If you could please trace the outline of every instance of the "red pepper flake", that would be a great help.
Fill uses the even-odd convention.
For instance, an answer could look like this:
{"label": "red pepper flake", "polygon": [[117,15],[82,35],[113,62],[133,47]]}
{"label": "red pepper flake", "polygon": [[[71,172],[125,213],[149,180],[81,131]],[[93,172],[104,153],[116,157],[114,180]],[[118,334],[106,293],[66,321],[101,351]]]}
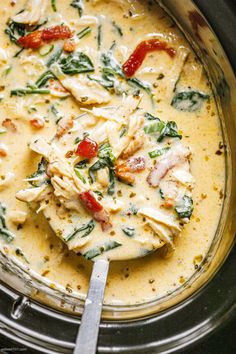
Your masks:
{"label": "red pepper flake", "polygon": [[92,158],[96,156],[97,156],[98,150],[98,144],[94,141],[88,138],[84,138],[78,145],[78,146],[76,150],[76,154],[82,157],[88,158]]}
{"label": "red pepper flake", "polygon": [[44,118],[34,118],[30,120],[30,123],[34,128],[39,129],[43,128],[45,124],[45,122]]}
{"label": "red pepper flake", "polygon": [[103,210],[103,206],[98,202],[91,191],[86,191],[79,194],[79,198],[80,200],[87,210],[93,214],[99,212]]}
{"label": "red pepper flake", "polygon": [[150,39],[140,42],[134,51],[130,56],[127,61],[123,64],[122,68],[124,73],[128,78],[133,76],[138,69],[141,65],[145,58],[148,53],[157,50],[163,50],[167,52],[170,57],[174,57],[176,53],[175,49],[167,46],[169,45],[165,42],[161,41],[157,39]]}
{"label": "red pepper flake", "polygon": [[19,38],[18,42],[22,47],[27,48],[36,49],[40,47],[46,43],[54,40],[63,39],[67,39],[72,37],[72,33],[69,27],[61,25],[43,29],[44,30],[37,30],[23,37]]}
{"label": "red pepper flake", "polygon": [[13,133],[17,131],[17,127],[16,126],[12,121],[11,119],[7,118],[2,122],[2,126],[4,127],[11,132],[13,132]]}

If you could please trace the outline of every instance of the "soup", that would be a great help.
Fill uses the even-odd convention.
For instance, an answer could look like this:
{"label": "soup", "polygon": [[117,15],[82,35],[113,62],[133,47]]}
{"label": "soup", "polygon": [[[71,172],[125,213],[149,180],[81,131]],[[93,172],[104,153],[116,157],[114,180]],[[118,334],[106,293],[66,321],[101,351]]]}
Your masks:
{"label": "soup", "polygon": [[1,122],[1,242],[4,252],[19,259],[43,278],[47,278],[54,289],[61,284],[69,293],[74,292],[79,296],[86,294],[92,265],[90,261],[103,257],[112,261],[105,296],[105,304],[135,304],[158,298],[170,293],[188,280],[202,262],[212,242],[220,215],[224,190],[224,153],[219,121],[212,91],[203,68],[183,36],[162,9],[152,2],[126,1],[50,2],[40,0],[13,2],[1,9],[1,35],[0,40],[1,100],[0,104]]}

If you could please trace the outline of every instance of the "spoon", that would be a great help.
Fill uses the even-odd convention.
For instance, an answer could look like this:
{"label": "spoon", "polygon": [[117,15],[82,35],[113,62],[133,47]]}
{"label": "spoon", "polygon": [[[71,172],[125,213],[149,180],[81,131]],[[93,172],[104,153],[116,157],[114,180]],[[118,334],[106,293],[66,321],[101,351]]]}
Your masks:
{"label": "spoon", "polygon": [[[85,302],[84,310],[82,316],[81,320],[81,324],[79,330],[76,341],[76,345],[73,354],[95,354],[96,352],[98,336],[102,310],[104,293],[109,269],[109,261],[105,259],[99,259],[94,262],[88,293]],[[140,256],[135,258],[143,257],[155,251],[154,249],[146,252]],[[111,261],[114,261],[113,257]]]}

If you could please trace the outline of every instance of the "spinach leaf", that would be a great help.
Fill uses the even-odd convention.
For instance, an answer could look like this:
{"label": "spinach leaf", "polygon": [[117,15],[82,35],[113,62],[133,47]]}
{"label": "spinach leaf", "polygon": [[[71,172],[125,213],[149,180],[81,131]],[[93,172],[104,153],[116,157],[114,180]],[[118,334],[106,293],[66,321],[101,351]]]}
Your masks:
{"label": "spinach leaf", "polygon": [[166,122],[160,120],[159,118],[155,119],[156,117],[153,116],[148,113],[148,117],[146,113],[145,118],[146,116],[148,120],[155,121],[152,123],[150,123],[144,126],[144,132],[147,134],[154,134],[159,133],[159,135],[157,139],[158,142],[160,142],[166,137],[173,137],[181,139],[182,137],[183,136],[178,133],[178,128],[175,122],[174,121],[170,121]]}
{"label": "spinach leaf", "polygon": [[13,233],[7,228],[5,215],[6,213],[6,208],[1,202],[0,204],[0,237],[4,238],[8,243],[12,241],[15,237]]}
{"label": "spinach leaf", "polygon": [[114,155],[110,152],[112,151],[107,149],[105,150],[104,148],[103,153],[100,150],[100,154],[102,153],[104,157],[96,161],[88,170],[88,172],[91,182],[94,183],[96,179],[96,172],[101,169],[107,167],[108,167],[109,171],[109,183],[107,192],[109,195],[113,195],[115,190],[114,191],[115,183],[115,175],[113,162],[110,157],[111,156],[113,157]]}
{"label": "spinach leaf", "polygon": [[12,90],[11,89],[10,95],[13,96],[22,96],[36,94],[49,94],[50,92],[50,90],[42,88],[33,87],[29,87],[27,88],[20,88]]}
{"label": "spinach leaf", "polygon": [[99,146],[98,157],[101,158],[109,158],[113,163],[116,159],[116,158],[113,153],[112,150],[112,149],[109,143],[105,143]]}
{"label": "spinach leaf", "polygon": [[126,227],[122,228],[122,231],[129,237],[133,237],[135,234],[135,229],[132,227]]}
{"label": "spinach leaf", "polygon": [[56,12],[57,12],[56,0],[51,0],[51,6],[53,11]]}
{"label": "spinach leaf", "polygon": [[186,195],[178,202],[175,207],[175,211],[176,211],[178,215],[181,219],[186,218],[190,219],[191,216],[193,211],[193,202],[192,198]]}
{"label": "spinach leaf", "polygon": [[111,51],[106,52],[108,53],[103,53],[101,57],[101,60],[104,65],[105,73],[108,74],[117,75],[123,78],[125,77],[124,75],[121,67],[117,60],[113,56]]}
{"label": "spinach leaf", "polygon": [[105,252],[109,251],[115,248],[122,246],[121,244],[115,241],[110,241],[108,242],[107,242],[101,246],[98,246],[92,249],[91,249],[84,254],[82,255],[88,260],[90,260],[104,253]]}
{"label": "spinach leaf", "polygon": [[62,58],[59,64],[64,74],[73,75],[81,73],[85,73],[92,72],[94,71],[94,67],[93,64],[90,59],[87,55],[81,52],[76,52],[78,53],[71,54],[66,57]]}
{"label": "spinach leaf", "polygon": [[53,103],[50,108],[51,111],[57,119],[56,120],[56,124],[58,124],[58,123],[64,116],[62,113],[61,114]]}
{"label": "spinach leaf", "polygon": [[121,138],[127,134],[128,130],[128,126],[127,125],[123,125],[120,131],[120,133],[119,137]]}
{"label": "spinach leaf", "polygon": [[115,191],[115,172],[113,167],[111,168],[109,168],[109,183],[107,191],[108,195],[113,195]]}
{"label": "spinach leaf", "polygon": [[18,43],[18,39],[23,36],[25,36],[27,32],[26,29],[26,25],[24,24],[20,24],[15,22],[11,20],[8,24],[6,29],[5,30],[5,34],[7,34],[11,42],[15,44],[20,47],[22,46]]}
{"label": "spinach leaf", "polygon": [[147,112],[146,114],[145,112],[145,118],[150,121],[151,120],[155,120],[160,121],[160,119],[159,118],[154,116]]}
{"label": "spinach leaf", "polygon": [[98,26],[97,43],[98,41],[98,48],[99,50],[101,46],[102,32],[102,26],[100,23]]}
{"label": "spinach leaf", "polygon": [[85,184],[86,183],[86,179],[84,177],[81,173],[80,170],[75,167],[74,170],[77,177]]}
{"label": "spinach leaf", "polygon": [[173,121],[168,121],[163,128],[160,133],[160,135],[157,140],[159,142],[161,142],[166,136],[171,137],[176,137],[180,139],[182,139],[182,134],[181,136],[178,132],[178,128],[175,122]]}
{"label": "spinach leaf", "polygon": [[117,32],[121,37],[123,36],[123,32],[120,26],[117,25],[115,21],[112,21],[112,25]]}
{"label": "spinach leaf", "polygon": [[37,170],[34,173],[27,177],[28,182],[33,186],[35,187],[39,187],[40,186],[46,182],[45,180],[49,180],[46,174],[47,162],[44,158],[42,158],[38,165],[38,166]]}
{"label": "spinach leaf", "polygon": [[150,124],[144,126],[144,132],[147,134],[151,134],[161,132],[165,126],[165,123],[164,122],[159,120],[160,121],[155,121],[154,123],[150,123]]}
{"label": "spinach leaf", "polygon": [[48,70],[42,74],[35,83],[35,85],[39,88],[40,88],[46,85],[49,80],[52,79],[57,80],[57,79],[53,73],[49,70]]}
{"label": "spinach leaf", "polygon": [[143,89],[147,94],[152,96],[152,93],[151,86],[148,82],[139,80],[138,78],[134,78],[127,80],[128,84],[131,84],[132,86],[136,86]]}
{"label": "spinach leaf", "polygon": [[167,152],[170,148],[171,147],[162,147],[164,148],[154,150],[154,151],[148,153],[151,158],[155,158],[162,155]]}
{"label": "spinach leaf", "polygon": [[49,67],[54,63],[58,61],[61,56],[63,52],[63,47],[58,48],[60,49],[57,48],[49,59],[47,63],[46,64],[47,67]]}
{"label": "spinach leaf", "polygon": [[81,39],[85,36],[91,32],[91,28],[89,26],[80,31],[77,35],[78,38]]}
{"label": "spinach leaf", "polygon": [[80,238],[82,238],[88,236],[93,230],[95,226],[94,222],[95,221],[91,220],[86,224],[84,224],[79,228],[77,229],[72,233],[65,238],[64,239],[66,242],[71,241],[79,232],[80,234]]}
{"label": "spinach leaf", "polygon": [[71,6],[74,8],[78,9],[79,15],[81,17],[83,13],[84,6],[83,4],[83,0],[73,0],[70,5]]}
{"label": "spinach leaf", "polygon": [[83,159],[85,160],[82,160],[75,165],[75,168],[78,169],[82,169],[86,168],[89,161],[88,159]]}
{"label": "spinach leaf", "polygon": [[178,110],[183,111],[193,112],[198,110],[202,107],[203,101],[209,98],[209,95],[199,91],[193,90],[190,91],[187,91],[177,92],[173,98],[171,104],[172,106]]}

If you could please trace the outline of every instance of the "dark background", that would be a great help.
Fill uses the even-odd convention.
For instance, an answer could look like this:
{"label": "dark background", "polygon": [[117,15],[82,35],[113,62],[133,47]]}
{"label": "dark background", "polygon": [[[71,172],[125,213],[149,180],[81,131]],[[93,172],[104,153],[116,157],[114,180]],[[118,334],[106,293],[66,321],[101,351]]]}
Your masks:
{"label": "dark background", "polygon": [[[236,316],[228,322],[221,328],[220,328],[214,333],[209,337],[198,344],[186,350],[179,352],[182,354],[236,354]],[[7,353],[18,354],[22,353],[23,354],[34,354],[39,352],[30,350],[2,351],[1,349],[6,348],[10,348],[14,347],[21,348],[17,343],[11,343],[0,335],[0,351],[5,354]]]}

